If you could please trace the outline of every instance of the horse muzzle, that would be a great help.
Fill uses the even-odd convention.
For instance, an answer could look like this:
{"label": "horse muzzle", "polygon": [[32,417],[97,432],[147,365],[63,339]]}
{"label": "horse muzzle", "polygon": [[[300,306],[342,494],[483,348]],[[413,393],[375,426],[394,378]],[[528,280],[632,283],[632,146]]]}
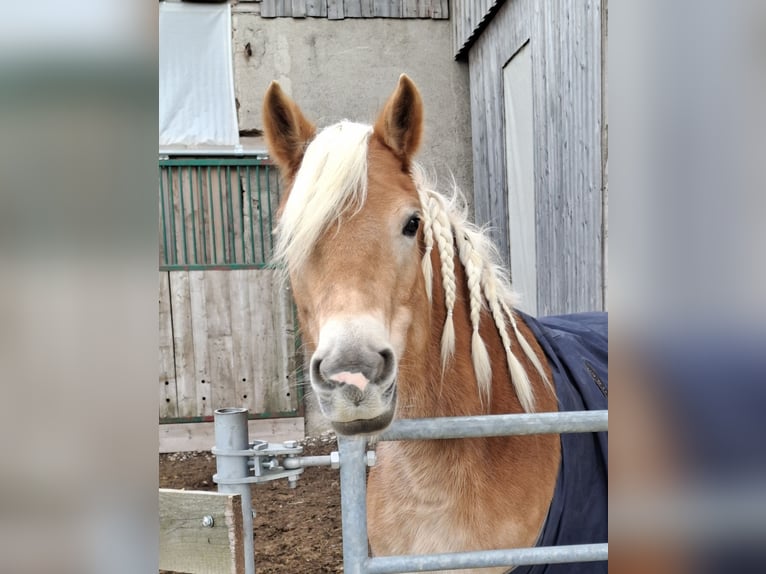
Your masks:
{"label": "horse muzzle", "polygon": [[396,404],[396,382],[397,360],[381,323],[370,316],[343,321],[335,320],[329,321],[322,327],[317,348],[310,361],[310,379],[322,412],[330,421],[337,433],[348,435],[376,433],[387,427],[392,419]]}

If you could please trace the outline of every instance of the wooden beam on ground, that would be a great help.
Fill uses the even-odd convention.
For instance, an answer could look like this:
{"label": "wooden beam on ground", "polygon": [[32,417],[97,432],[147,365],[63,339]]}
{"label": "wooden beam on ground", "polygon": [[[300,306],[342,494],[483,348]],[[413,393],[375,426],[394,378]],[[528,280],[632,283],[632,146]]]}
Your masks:
{"label": "wooden beam on ground", "polygon": [[244,572],[244,536],[253,534],[243,532],[242,508],[240,495],[212,492],[159,489],[160,534],[159,569],[198,574],[240,574]]}
{"label": "wooden beam on ground", "polygon": [[[199,451],[209,451],[215,445],[214,422],[205,422],[203,423],[175,423],[159,425],[159,453]],[[248,420],[249,437],[251,441],[258,439],[273,442],[281,442],[287,440],[303,440],[304,436],[304,417],[284,417],[286,418],[263,419]]]}

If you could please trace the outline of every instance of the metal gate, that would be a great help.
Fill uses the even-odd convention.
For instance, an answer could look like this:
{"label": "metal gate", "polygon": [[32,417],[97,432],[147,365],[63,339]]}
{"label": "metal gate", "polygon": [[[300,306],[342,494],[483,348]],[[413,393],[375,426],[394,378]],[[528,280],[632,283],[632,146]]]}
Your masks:
{"label": "metal gate", "polygon": [[[374,453],[366,451],[367,437],[339,437],[339,452],[329,456],[300,457],[301,448],[294,444],[271,445],[258,440],[251,444],[247,435],[245,413],[240,409],[221,409],[216,412],[216,446],[213,451],[217,458],[217,473],[213,478],[221,492],[241,494],[245,533],[245,573],[255,573],[253,546],[250,484],[285,478],[294,481],[306,466],[328,465],[340,469],[344,573],[349,574],[393,574],[402,572],[498,566],[603,561],[608,559],[608,543],[602,543],[404,556],[369,557],[366,518],[366,467],[374,464]],[[608,410],[595,411],[563,412],[397,420],[379,437],[378,441],[449,439],[557,433],[604,432],[608,431]]]}

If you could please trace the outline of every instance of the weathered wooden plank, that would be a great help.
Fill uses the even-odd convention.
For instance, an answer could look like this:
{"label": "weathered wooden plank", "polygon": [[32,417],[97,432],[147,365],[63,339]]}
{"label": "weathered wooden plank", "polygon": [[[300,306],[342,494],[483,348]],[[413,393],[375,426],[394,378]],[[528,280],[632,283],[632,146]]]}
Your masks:
{"label": "weathered wooden plank", "polygon": [[207,333],[208,337],[226,336],[231,335],[230,294],[228,286],[228,275],[231,271],[219,270],[205,271],[205,309],[207,320]]}
{"label": "weathered wooden plank", "polygon": [[210,387],[212,396],[202,396],[203,401],[211,401],[213,410],[226,407],[241,407],[241,402],[237,396],[234,378],[233,353],[233,341],[231,335],[212,337],[208,338],[208,354],[210,363],[211,383]]}
{"label": "weathered wooden plank", "polygon": [[361,6],[361,17],[365,18],[375,17],[375,0],[360,0]]}
{"label": "weathered wooden plank", "polygon": [[276,0],[276,17],[288,17],[292,16],[292,0]]}
{"label": "weathered wooden plank", "polygon": [[292,0],[292,5],[291,10],[293,18],[303,18],[307,16],[307,11],[306,0]]}
{"label": "weathered wooden plank", "polygon": [[344,16],[348,18],[358,18],[362,16],[361,9],[361,0],[343,0],[344,9]]}
{"label": "weathered wooden plank", "polygon": [[206,277],[209,272],[201,271],[189,271],[189,287],[192,318],[192,328],[195,374],[195,380],[197,392],[196,399],[196,416],[213,416],[212,405],[209,399],[210,393],[210,373],[208,355],[208,331],[206,289]]}
{"label": "weathered wooden plank", "polygon": [[183,417],[197,416],[197,390],[194,360],[192,318],[189,287],[189,271],[171,271],[169,275],[169,288],[171,296],[171,310],[173,318],[173,333],[178,409],[178,416]]}
{"label": "weathered wooden plank", "polygon": [[432,0],[432,17],[435,19],[450,19],[449,0]]}
{"label": "weathered wooden plank", "polygon": [[261,0],[261,17],[266,18],[273,18],[277,16],[276,6],[277,4],[277,0]]}
{"label": "weathered wooden plank", "polygon": [[374,0],[373,15],[375,17],[382,17],[386,18],[391,16],[390,11],[390,0]]}
{"label": "weathered wooden plank", "polygon": [[259,359],[254,366],[255,409],[259,412],[271,413],[284,411],[289,409],[288,392],[288,379],[283,366],[284,362],[281,353],[284,328],[280,321],[279,298],[274,298],[274,281],[277,280],[276,271],[266,270],[257,273],[251,272],[248,284],[249,289],[248,293],[250,308],[258,311],[252,315],[252,325],[254,353]]}
{"label": "weathered wooden plank", "polygon": [[301,359],[296,350],[296,327],[294,322],[292,301],[281,280],[280,274],[275,272],[272,276],[273,301],[278,312],[275,322],[278,326],[278,333],[283,334],[276,339],[279,345],[279,378],[275,385],[274,392],[275,398],[271,401],[280,412],[291,411],[298,409],[297,376],[297,370]]}
{"label": "weathered wooden plank", "polygon": [[391,18],[402,18],[402,0],[389,0],[389,13]]}
{"label": "weathered wooden plank", "polygon": [[307,16],[314,17],[327,17],[327,0],[306,0],[306,6]]}
{"label": "weathered wooden plank", "polygon": [[206,410],[230,406],[239,406],[236,396],[236,389],[233,377],[232,334],[231,302],[229,284],[231,271],[205,271],[205,309],[207,320],[207,354],[208,360],[209,382],[206,386],[208,393],[202,397]]}
{"label": "weathered wooden plank", "polygon": [[[159,568],[177,571],[213,574],[235,574],[244,572],[244,536],[253,534],[244,532],[243,525],[241,496],[212,492],[159,489],[160,541]],[[212,517],[212,525],[208,527],[202,523],[205,516]]]}
{"label": "weathered wooden plank", "polygon": [[[214,422],[203,422],[201,423],[175,423],[158,425],[159,429],[159,453],[175,452],[208,451],[215,445]],[[281,442],[287,440],[302,440],[305,436],[304,426],[305,422],[303,417],[284,417],[286,418],[254,419],[248,421],[249,437],[267,440],[273,442]]]}
{"label": "weathered wooden plank", "polygon": [[344,5],[343,0],[327,0],[327,18],[331,20],[344,19]]}
{"label": "weathered wooden plank", "polygon": [[[249,292],[248,283],[252,274],[259,273],[254,270],[233,270],[228,272],[231,310],[232,350],[233,378],[238,406],[245,407],[251,412],[255,412],[255,383],[253,375],[253,365],[262,359],[254,355],[252,342],[253,336],[251,316],[263,310],[251,309],[249,302]],[[279,340],[277,333],[273,333],[274,340]]]}
{"label": "weathered wooden plank", "polygon": [[401,9],[402,17],[407,18],[416,18],[419,16],[418,12],[418,8],[419,0],[402,0]]}
{"label": "weathered wooden plank", "polygon": [[171,418],[177,416],[178,409],[173,338],[171,303],[168,272],[159,272],[159,279],[159,396],[160,400],[159,409],[159,418]]}

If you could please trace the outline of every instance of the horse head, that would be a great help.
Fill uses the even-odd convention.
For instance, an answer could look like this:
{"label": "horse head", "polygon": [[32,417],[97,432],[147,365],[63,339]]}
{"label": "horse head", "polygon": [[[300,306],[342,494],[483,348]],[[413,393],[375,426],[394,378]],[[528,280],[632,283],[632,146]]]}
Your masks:
{"label": "horse head", "polygon": [[397,402],[397,381],[405,351],[415,357],[425,354],[430,320],[428,294],[421,267],[424,251],[421,198],[411,173],[413,157],[419,147],[423,126],[423,107],[419,91],[406,75],[402,75],[373,127],[344,121],[318,132],[275,81],[269,86],[264,103],[264,128],[269,149],[282,174],[286,190],[280,208],[275,256],[283,263],[289,275],[303,336],[312,354],[309,367],[310,381],[323,413],[340,434],[376,433],[392,421]]}

